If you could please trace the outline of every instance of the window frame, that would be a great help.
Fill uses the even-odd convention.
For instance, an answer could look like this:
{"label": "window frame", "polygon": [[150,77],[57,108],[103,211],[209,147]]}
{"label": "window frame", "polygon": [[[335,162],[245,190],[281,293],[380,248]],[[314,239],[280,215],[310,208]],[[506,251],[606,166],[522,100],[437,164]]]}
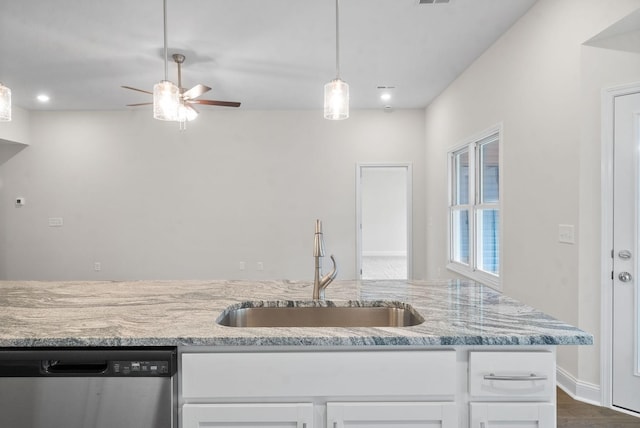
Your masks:
{"label": "window frame", "polygon": [[[501,290],[501,281],[503,261],[503,232],[502,234],[504,221],[502,214],[503,210],[503,136],[502,125],[498,124],[470,138],[450,149],[447,154],[448,172],[447,239],[447,269],[481,283]],[[480,240],[478,234],[479,228],[478,212],[488,209],[496,209],[499,215],[498,234],[498,270],[497,274],[481,270],[478,266],[479,259],[478,254],[478,247]],[[498,144],[498,203],[483,203],[480,199],[481,168],[480,161],[480,147],[495,140]],[[468,264],[454,260],[454,237],[453,216],[454,212],[468,210],[469,226],[469,245]],[[466,151],[468,155],[469,161],[468,181],[468,199],[466,204],[457,204],[455,199],[458,176],[456,166],[456,156]]]}

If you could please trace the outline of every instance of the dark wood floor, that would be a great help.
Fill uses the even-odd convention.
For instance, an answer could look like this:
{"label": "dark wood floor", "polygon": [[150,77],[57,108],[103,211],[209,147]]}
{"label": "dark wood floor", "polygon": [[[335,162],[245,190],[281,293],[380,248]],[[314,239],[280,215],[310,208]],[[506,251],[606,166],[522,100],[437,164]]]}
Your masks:
{"label": "dark wood floor", "polygon": [[557,399],[557,428],[623,428],[640,427],[640,418],[625,414],[605,408],[588,404],[574,400],[562,390],[558,388]]}

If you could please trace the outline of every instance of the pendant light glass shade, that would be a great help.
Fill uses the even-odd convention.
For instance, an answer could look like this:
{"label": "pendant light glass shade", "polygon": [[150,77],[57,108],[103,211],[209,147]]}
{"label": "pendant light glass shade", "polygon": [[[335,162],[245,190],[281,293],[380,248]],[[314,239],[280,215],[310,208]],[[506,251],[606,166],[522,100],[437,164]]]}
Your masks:
{"label": "pendant light glass shade", "polygon": [[337,78],[324,85],[324,115],[325,119],[334,120],[341,120],[349,118],[349,87],[347,83]]}
{"label": "pendant light glass shade", "polygon": [[11,121],[11,90],[7,87],[0,83],[0,121]]}
{"label": "pendant light glass shade", "polygon": [[341,120],[349,118],[349,88],[348,84],[340,79],[340,45],[339,22],[339,0],[335,0],[335,12],[336,22],[335,26],[336,34],[336,78],[328,83],[324,87],[324,118],[330,120]]}
{"label": "pendant light glass shade", "polygon": [[168,67],[167,28],[167,0],[163,0],[163,14],[164,56],[164,80],[154,85],[153,94],[153,115],[154,119],[169,121],[178,121],[179,115],[179,109],[181,105],[180,88],[168,80]]}
{"label": "pendant light glass shade", "polygon": [[180,104],[180,92],[178,87],[170,81],[164,80],[154,85],[153,96],[153,116],[155,119],[169,121],[178,121],[178,112]]}

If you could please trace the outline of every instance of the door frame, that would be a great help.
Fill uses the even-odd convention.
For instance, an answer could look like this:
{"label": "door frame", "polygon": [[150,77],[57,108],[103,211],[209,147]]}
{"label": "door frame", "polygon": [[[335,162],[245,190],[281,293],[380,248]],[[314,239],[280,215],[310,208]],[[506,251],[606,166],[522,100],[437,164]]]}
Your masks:
{"label": "door frame", "polygon": [[407,179],[406,184],[407,200],[407,279],[412,280],[413,266],[412,221],[412,197],[413,193],[412,184],[412,162],[379,162],[375,163],[363,162],[358,162],[355,169],[356,195],[356,279],[362,280],[362,201],[361,174],[362,168],[371,167],[402,167],[407,169]]}
{"label": "door frame", "polygon": [[[601,288],[601,346],[600,350],[601,366],[601,404],[609,408],[613,408],[612,398],[613,392],[612,376],[613,364],[613,277],[613,220],[614,202],[613,198],[614,184],[614,124],[615,112],[614,105],[616,97],[640,93],[640,81],[602,89],[601,97],[602,126],[601,133],[601,257],[600,278]],[[637,413],[629,412],[616,406],[615,410],[637,416]]]}

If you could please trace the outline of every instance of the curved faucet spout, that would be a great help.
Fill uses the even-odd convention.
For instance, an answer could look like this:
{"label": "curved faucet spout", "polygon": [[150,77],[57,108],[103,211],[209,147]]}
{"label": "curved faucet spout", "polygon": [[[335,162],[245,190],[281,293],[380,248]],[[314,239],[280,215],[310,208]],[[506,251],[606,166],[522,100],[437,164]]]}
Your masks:
{"label": "curved faucet spout", "polygon": [[334,280],[337,275],[338,271],[337,265],[335,259],[333,255],[329,255],[332,262],[333,266],[332,270],[321,278],[319,282],[319,298],[324,301],[325,298],[325,288]]}

